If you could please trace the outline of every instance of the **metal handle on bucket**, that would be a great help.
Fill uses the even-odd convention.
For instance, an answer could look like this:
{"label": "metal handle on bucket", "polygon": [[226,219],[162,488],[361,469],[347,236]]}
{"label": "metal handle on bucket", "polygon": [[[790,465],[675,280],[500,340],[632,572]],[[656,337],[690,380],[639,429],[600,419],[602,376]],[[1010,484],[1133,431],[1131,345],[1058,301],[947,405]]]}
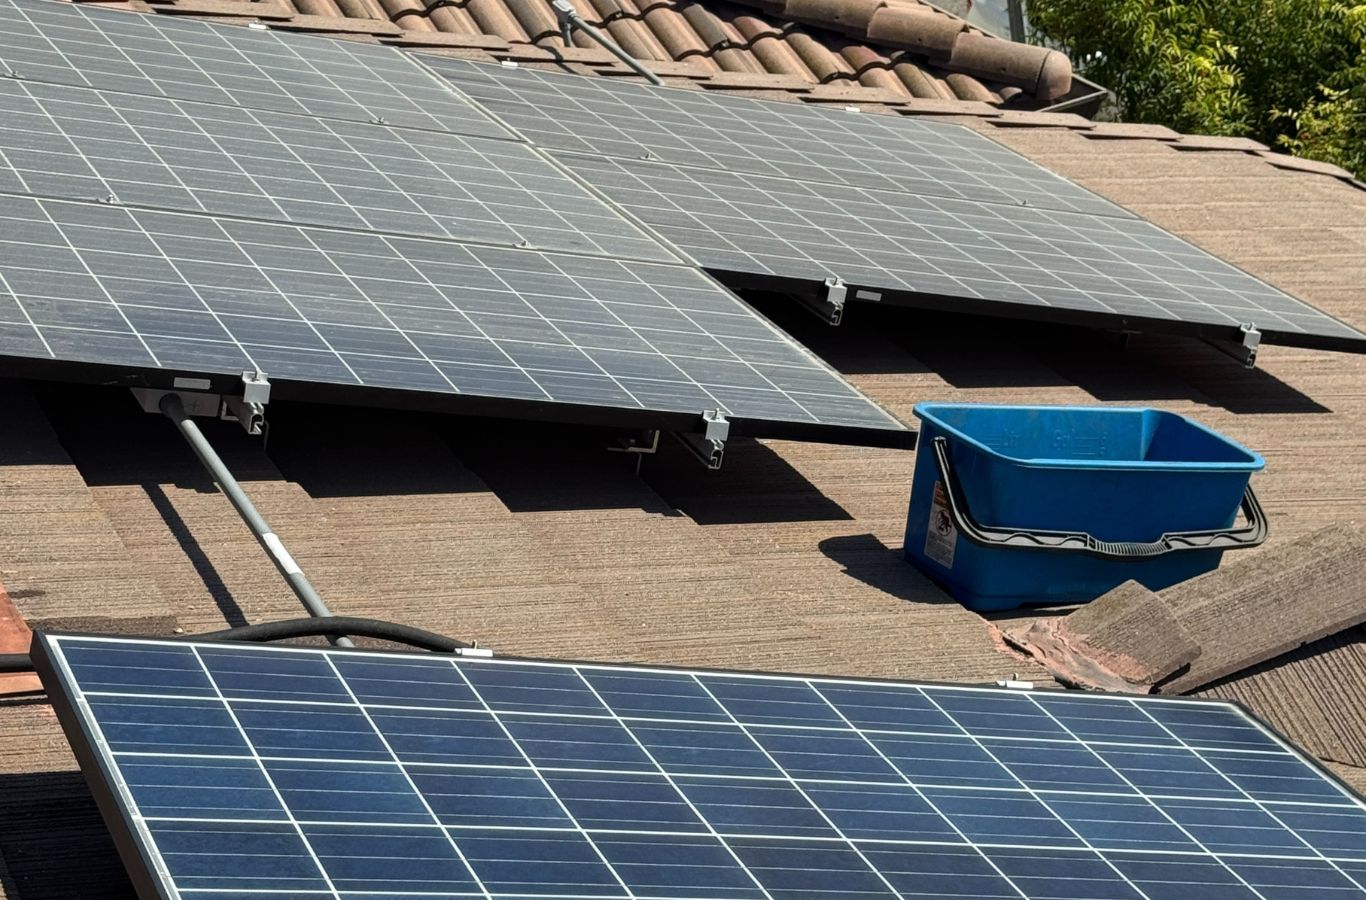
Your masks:
{"label": "metal handle on bucket", "polygon": [[1130,559],[1161,556],[1170,552],[1207,549],[1235,549],[1255,547],[1266,541],[1269,531],[1266,517],[1249,483],[1242,500],[1241,508],[1249,523],[1241,528],[1166,533],[1153,542],[1102,541],[1087,533],[1003,528],[982,525],[973,519],[950,464],[947,439],[941,436],[932,441],[940,477],[946,489],[949,514],[958,530],[969,540],[982,545],[1007,548],[1079,552],[1110,559]]}

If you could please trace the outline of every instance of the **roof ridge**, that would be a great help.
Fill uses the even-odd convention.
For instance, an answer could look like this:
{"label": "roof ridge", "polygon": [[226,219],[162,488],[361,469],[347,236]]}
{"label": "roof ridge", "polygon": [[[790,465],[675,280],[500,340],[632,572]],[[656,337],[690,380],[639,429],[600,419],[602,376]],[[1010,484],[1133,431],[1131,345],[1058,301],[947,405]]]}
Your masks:
{"label": "roof ridge", "polygon": [[1022,88],[1045,102],[1063,97],[1072,86],[1072,66],[1068,57],[1056,50],[997,37],[972,28],[966,20],[916,0],[733,0],[785,18],[828,29],[881,46],[919,53],[943,69]]}

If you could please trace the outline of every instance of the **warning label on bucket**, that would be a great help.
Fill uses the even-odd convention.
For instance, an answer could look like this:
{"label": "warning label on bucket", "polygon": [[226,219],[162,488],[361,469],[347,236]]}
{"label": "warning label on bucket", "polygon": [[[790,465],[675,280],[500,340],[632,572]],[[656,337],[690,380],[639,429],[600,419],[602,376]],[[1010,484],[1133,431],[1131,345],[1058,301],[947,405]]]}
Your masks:
{"label": "warning label on bucket", "polygon": [[924,551],[926,557],[948,568],[953,568],[958,533],[949,511],[945,487],[941,481],[936,481],[930,511]]}

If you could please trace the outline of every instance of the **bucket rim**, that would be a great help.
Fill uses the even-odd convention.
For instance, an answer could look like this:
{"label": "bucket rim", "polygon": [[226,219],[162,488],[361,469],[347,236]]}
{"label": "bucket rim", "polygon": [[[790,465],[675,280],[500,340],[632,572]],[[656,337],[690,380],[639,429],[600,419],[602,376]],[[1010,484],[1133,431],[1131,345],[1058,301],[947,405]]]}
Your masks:
{"label": "bucket rim", "polygon": [[[1044,404],[1008,404],[948,402],[921,402],[913,407],[914,416],[989,456],[1015,465],[1032,468],[1055,468],[1151,471],[1241,472],[1250,474],[1265,469],[1265,459],[1257,452],[1192,418],[1172,411],[1149,406]],[[1160,416],[1179,419],[1188,425],[1222,442],[1245,456],[1245,461],[1211,462],[1196,461],[1177,463],[1166,461],[1120,460],[1081,460],[1060,458],[1011,456],[996,450],[941,419],[937,412],[955,409],[973,409],[1011,411],[1032,410],[1052,410],[1107,415],[1133,414],[1150,412]]]}

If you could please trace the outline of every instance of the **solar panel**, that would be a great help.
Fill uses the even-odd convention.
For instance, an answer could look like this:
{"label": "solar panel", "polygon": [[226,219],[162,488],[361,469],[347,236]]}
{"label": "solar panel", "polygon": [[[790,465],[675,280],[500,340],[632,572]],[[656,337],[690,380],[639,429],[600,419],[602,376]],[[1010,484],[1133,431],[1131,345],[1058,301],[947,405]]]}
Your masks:
{"label": "solar panel", "polygon": [[0,114],[10,126],[0,133],[0,189],[36,195],[91,200],[113,199],[122,204],[268,220],[599,254],[616,258],[678,261],[666,249],[526,145],[490,139],[22,81],[0,80]]}
{"label": "solar panel", "polygon": [[853,299],[1082,323],[1235,336],[1242,323],[1254,324],[1267,341],[1366,352],[1366,335],[1142,219],[1092,215],[921,196],[643,161],[560,153],[566,163],[675,248],[712,272],[762,276],[757,284],[843,279]]}
{"label": "solar panel", "polygon": [[263,371],[282,396],[691,431],[713,409],[730,419],[733,433],[905,445],[915,437],[828,367],[565,172],[399,50],[28,0],[0,0],[0,99],[0,201],[0,357],[11,371],[172,388],[180,377],[209,378],[213,389],[227,391],[246,368]]}
{"label": "solar panel", "polygon": [[841,437],[830,431],[847,428],[849,439],[897,442],[909,432],[817,359],[700,272],[689,267],[126,208],[0,195],[0,356],[63,365],[93,363],[156,376],[170,388],[173,375],[236,375],[251,367],[266,372],[287,396],[311,396],[310,386],[349,388],[345,399],[394,402],[473,412],[501,410],[530,415],[547,402],[574,407],[556,414],[625,425],[649,411],[691,429],[700,413],[716,408],[734,417],[736,432]]}
{"label": "solar panel", "polygon": [[490,65],[420,53],[417,57],[498,118],[540,147],[628,159],[654,159],[669,163],[837,185],[1041,208],[1131,217],[1131,213],[967,128],[892,116],[862,114],[795,103],[778,103],[691,90],[661,89],[615,79],[587,79],[538,70]]}
{"label": "solar panel", "polygon": [[806,290],[838,278],[855,300],[1132,329],[1159,330],[1241,340],[1243,325],[1253,325],[1267,342],[1366,352],[1366,335],[962,126],[793,103],[774,103],[692,90],[666,89],[422,55],[423,61],[505,124],[555,156],[669,243],[734,286]]}
{"label": "solar panel", "polygon": [[363,43],[293,36],[237,26],[219,26],[161,16],[138,15],[49,0],[0,0],[0,68],[11,77],[54,83],[363,122],[379,119],[390,125],[490,137],[509,137],[508,132],[397,50]]}
{"label": "solar panel", "polygon": [[1366,805],[1237,707],[1215,702],[389,653],[38,635],[33,658],[142,897],[180,900],[433,897],[748,900],[1007,898],[1022,900],[1287,900],[1366,897]]}

